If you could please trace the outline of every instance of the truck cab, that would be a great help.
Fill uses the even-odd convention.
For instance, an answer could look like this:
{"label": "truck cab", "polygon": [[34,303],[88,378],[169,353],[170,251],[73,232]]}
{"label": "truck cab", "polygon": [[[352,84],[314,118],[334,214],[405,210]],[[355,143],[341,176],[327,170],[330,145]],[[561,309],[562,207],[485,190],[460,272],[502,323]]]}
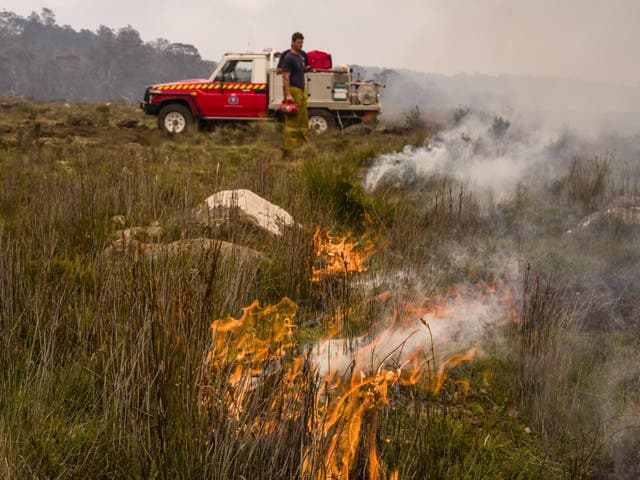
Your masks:
{"label": "truck cab", "polygon": [[201,119],[205,121],[216,120],[258,119],[267,117],[268,92],[267,85],[267,60],[264,55],[237,54],[228,54],[215,70],[204,88],[197,92],[197,99],[201,108]]}

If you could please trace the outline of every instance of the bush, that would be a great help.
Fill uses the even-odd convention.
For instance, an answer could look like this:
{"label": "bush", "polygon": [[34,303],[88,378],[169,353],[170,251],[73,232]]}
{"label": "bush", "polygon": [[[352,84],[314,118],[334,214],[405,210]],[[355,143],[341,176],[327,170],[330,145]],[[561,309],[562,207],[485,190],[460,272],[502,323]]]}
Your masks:
{"label": "bush", "polygon": [[582,155],[575,154],[572,159],[569,167],[569,171],[564,179],[565,192],[571,202],[580,204],[587,211],[593,211],[602,200],[604,195],[607,181],[610,171],[610,161],[608,157],[601,158],[597,157],[590,159],[585,159]]}
{"label": "bush", "polygon": [[419,107],[417,105],[412,108],[405,115],[405,126],[410,129],[420,129],[425,127],[426,121]]}

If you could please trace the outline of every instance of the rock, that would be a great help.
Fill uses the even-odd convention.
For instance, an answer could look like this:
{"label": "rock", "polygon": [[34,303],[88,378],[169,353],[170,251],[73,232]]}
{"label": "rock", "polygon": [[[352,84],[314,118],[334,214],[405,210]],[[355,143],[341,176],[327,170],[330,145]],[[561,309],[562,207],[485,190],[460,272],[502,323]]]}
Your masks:
{"label": "rock", "polygon": [[567,231],[568,234],[587,231],[594,228],[601,227],[606,221],[616,221],[628,226],[640,226],[640,197],[636,195],[626,195],[614,199],[606,209],[596,212],[585,217],[579,222],[575,229]]}
{"label": "rock", "polygon": [[268,201],[248,189],[238,189],[236,190],[228,190],[219,192],[207,198],[202,205],[198,207],[196,214],[200,219],[209,223],[220,223],[236,216],[248,221],[255,226],[277,236],[282,236],[287,228],[297,224],[291,215],[280,207]]}
{"label": "rock", "polygon": [[131,129],[136,128],[139,126],[137,120],[133,119],[126,119],[117,123],[116,126],[120,128],[129,128]]}
{"label": "rock", "polygon": [[126,222],[126,219],[124,215],[119,214],[112,217],[111,216],[110,222],[114,224],[115,225],[124,226]]}
{"label": "rock", "polygon": [[603,211],[597,212],[586,217],[578,224],[577,229],[585,229],[598,222],[609,219],[615,219],[627,225],[640,225],[640,206],[635,206],[631,207],[612,207]]}
{"label": "rock", "polygon": [[[127,241],[133,240],[146,241],[158,241],[164,232],[161,226],[147,226],[145,227],[132,227],[122,230],[118,230],[114,235],[116,241],[120,240]],[[111,222],[117,223],[113,217]],[[123,218],[123,224],[124,222],[124,216]]]}
{"label": "rock", "polygon": [[5,110],[9,110],[19,106],[24,103],[22,100],[14,97],[6,97],[0,100],[0,109]]}
{"label": "rock", "polygon": [[184,239],[168,243],[147,243],[128,237],[124,237],[113,242],[104,252],[105,257],[111,257],[117,254],[124,255],[131,255],[135,258],[143,258],[156,259],[164,257],[176,257],[184,255],[198,257],[218,249],[222,258],[226,260],[239,260],[243,262],[258,262],[264,259],[264,255],[254,250],[228,242],[205,238]]}

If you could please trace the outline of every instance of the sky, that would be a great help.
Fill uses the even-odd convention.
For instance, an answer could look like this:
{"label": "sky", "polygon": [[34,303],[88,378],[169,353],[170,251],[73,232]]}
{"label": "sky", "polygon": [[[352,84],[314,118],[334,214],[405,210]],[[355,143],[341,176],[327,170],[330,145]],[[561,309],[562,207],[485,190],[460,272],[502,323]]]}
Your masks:
{"label": "sky", "polygon": [[116,29],[130,25],[139,32],[144,42],[161,38],[194,45],[206,60],[217,60],[227,51],[260,51],[265,48],[286,49],[292,32],[301,31],[305,36],[305,50],[321,50],[332,54],[334,63],[408,69],[423,72],[453,75],[459,73],[500,75],[515,74],[640,86],[640,36],[637,29],[640,21],[640,0],[316,0],[312,1],[256,0],[156,0],[152,2],[132,0],[2,0],[0,8],[26,16],[45,7],[54,11],[57,24],[95,30],[101,25]]}

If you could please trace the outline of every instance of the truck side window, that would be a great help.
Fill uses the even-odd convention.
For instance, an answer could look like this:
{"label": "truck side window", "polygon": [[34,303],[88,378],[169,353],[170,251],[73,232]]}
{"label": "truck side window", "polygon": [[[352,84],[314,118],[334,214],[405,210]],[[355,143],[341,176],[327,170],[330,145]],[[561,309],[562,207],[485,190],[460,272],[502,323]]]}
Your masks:
{"label": "truck side window", "polygon": [[252,60],[244,61],[246,60],[232,60],[225,65],[220,73],[216,76],[215,81],[220,82],[251,82],[253,62]]}

